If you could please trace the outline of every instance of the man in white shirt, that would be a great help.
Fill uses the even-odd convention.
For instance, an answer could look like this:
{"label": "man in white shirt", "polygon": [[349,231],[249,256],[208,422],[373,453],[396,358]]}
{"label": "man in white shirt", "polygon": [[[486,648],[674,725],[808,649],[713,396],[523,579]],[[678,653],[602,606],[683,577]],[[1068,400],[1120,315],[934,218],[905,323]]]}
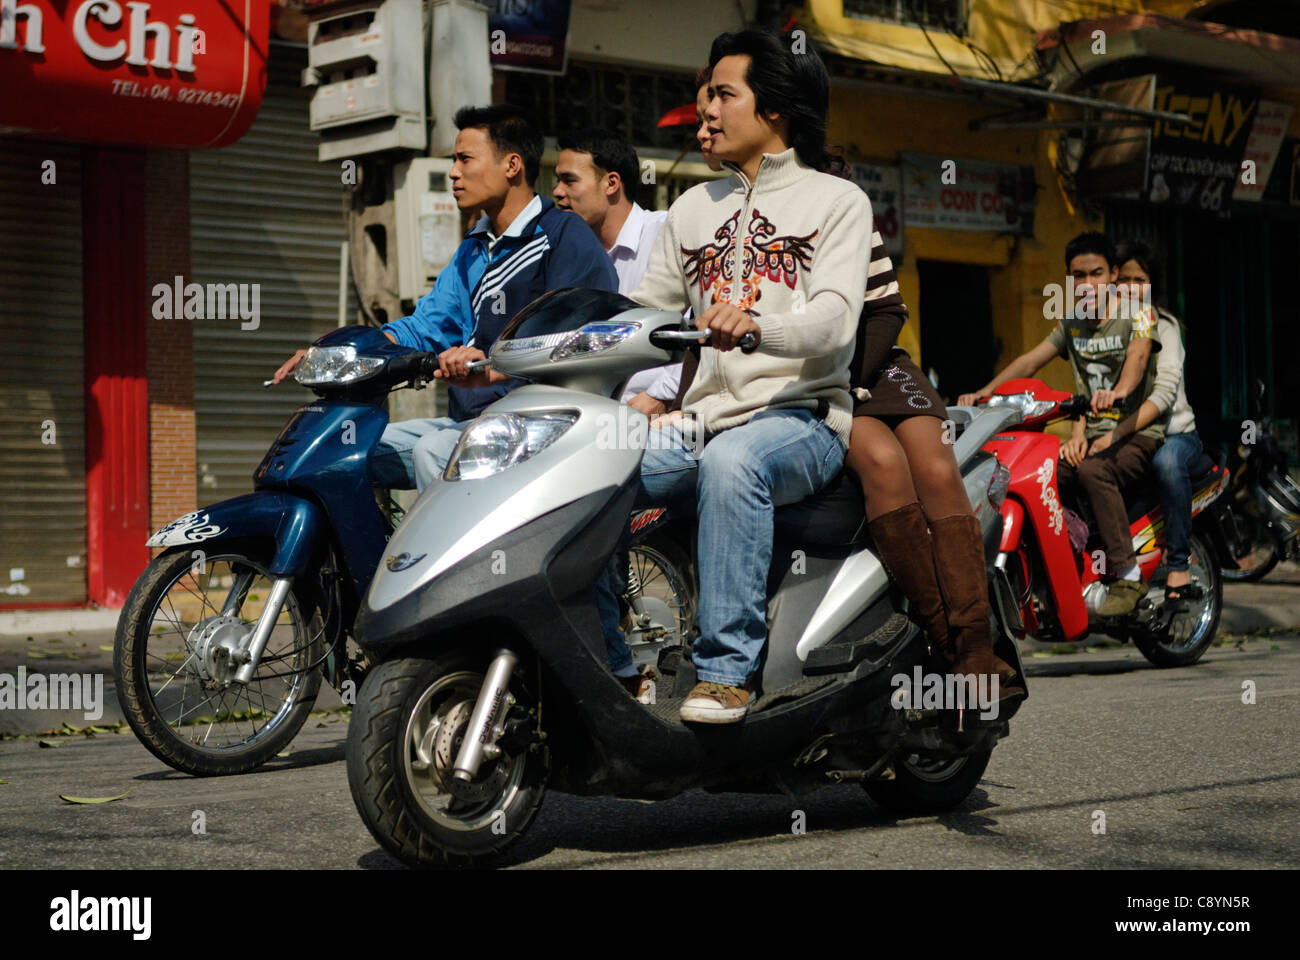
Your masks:
{"label": "man in white shirt", "polygon": [[[647,211],[635,201],[641,174],[637,157],[630,143],[605,130],[589,129],[559,136],[553,196],[557,207],[577,213],[589,225],[610,256],[618,278],[618,292],[627,296],[635,289],[644,274],[657,235],[667,216],[666,211]],[[648,415],[663,413],[678,391],[682,365],[675,364],[635,374],[629,381],[621,400]]]}

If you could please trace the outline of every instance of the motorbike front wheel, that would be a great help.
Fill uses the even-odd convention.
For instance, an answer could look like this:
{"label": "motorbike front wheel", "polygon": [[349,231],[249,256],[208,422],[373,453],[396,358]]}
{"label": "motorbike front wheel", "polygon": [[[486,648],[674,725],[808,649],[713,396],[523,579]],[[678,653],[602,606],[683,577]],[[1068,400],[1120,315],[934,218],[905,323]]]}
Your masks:
{"label": "motorbike front wheel", "polygon": [[[350,791],[363,822],[385,850],[412,867],[489,866],[525,833],[541,805],[548,772],[548,754],[541,745],[505,746],[497,758],[484,760],[475,779],[467,784],[452,777],[454,764],[484,678],[487,659],[465,651],[453,651],[431,658],[405,658],[384,662],[369,673],[358,692],[348,731],[346,763]],[[518,704],[528,704],[531,698],[515,675],[509,689]]]}
{"label": "motorbike front wheel", "polygon": [[171,767],[198,776],[239,774],[252,769],[280,753],[300,730],[314,703],[322,679],[318,664],[324,655],[323,627],[315,605],[290,590],[251,681],[245,685],[232,680],[234,668],[227,655],[256,624],[273,582],[264,557],[251,543],[204,544],[205,550],[176,547],[155,558],[132,587],[118,621],[114,646],[114,674],[120,703],[129,725],[146,748]]}
{"label": "motorbike front wheel", "polygon": [[1241,529],[1243,538],[1250,544],[1250,550],[1243,556],[1235,559],[1235,565],[1224,565],[1221,569],[1222,578],[1230,582],[1258,582],[1271,573],[1281,558],[1277,545],[1266,524],[1253,514],[1241,509],[1232,509],[1233,519]]}

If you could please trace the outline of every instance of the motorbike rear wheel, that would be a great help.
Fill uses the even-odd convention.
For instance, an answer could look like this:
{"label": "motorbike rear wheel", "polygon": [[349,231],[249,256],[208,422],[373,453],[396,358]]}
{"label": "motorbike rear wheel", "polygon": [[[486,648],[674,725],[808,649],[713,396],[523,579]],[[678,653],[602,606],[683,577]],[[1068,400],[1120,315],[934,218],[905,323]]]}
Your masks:
{"label": "motorbike rear wheel", "polygon": [[[454,780],[451,771],[485,675],[487,657],[465,651],[450,651],[431,658],[404,658],[384,662],[370,672],[358,693],[348,732],[346,762],[350,791],[363,821],[383,849],[412,867],[488,866],[523,836],[541,806],[548,773],[548,755],[544,748],[505,749],[497,759],[485,759],[475,779],[468,785]],[[529,698],[515,675],[509,691],[521,705]]]}
{"label": "motorbike rear wheel", "polygon": [[873,801],[897,816],[927,816],[950,810],[963,802],[976,787],[984,773],[991,757],[991,750],[953,757],[929,758],[915,754],[897,759],[894,766],[895,776],[889,780],[868,780],[863,782],[863,788]]}
{"label": "motorbike rear wheel", "polygon": [[216,677],[213,670],[232,670],[222,655],[255,624],[272,579],[266,568],[267,558],[251,543],[204,543],[205,551],[192,551],[189,546],[173,548],[152,561],[131,589],[118,622],[114,645],[114,673],[119,701],[129,725],[146,748],[171,767],[198,776],[227,775],[247,772],[279,754],[301,729],[315,701],[321,681],[320,661],[324,654],[323,627],[316,605],[293,590],[289,593],[251,683],[241,684]]}
{"label": "motorbike rear wheel", "polygon": [[626,636],[636,664],[657,664],[660,651],[667,647],[681,644],[696,629],[698,604],[694,573],[689,556],[670,538],[652,532],[647,538],[633,545],[629,552],[630,567],[627,599],[631,605]]}
{"label": "motorbike rear wheel", "polygon": [[[1217,554],[1203,537],[1194,534],[1189,538],[1191,583],[1201,587],[1203,595],[1200,601],[1187,601],[1187,612],[1176,616],[1165,632],[1136,630],[1131,634],[1134,644],[1152,664],[1162,667],[1190,666],[1201,658],[1214,639],[1222,610],[1222,578]],[[1165,568],[1161,565],[1150,586],[1163,588],[1162,574]],[[1182,630],[1184,616],[1187,628],[1185,636]]]}

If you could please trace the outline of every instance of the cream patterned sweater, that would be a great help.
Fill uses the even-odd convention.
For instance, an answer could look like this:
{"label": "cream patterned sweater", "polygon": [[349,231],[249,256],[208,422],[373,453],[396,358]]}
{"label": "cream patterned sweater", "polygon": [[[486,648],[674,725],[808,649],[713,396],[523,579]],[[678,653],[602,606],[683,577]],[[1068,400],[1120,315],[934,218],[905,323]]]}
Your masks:
{"label": "cream patterned sweater", "polygon": [[631,297],[639,303],[680,313],[689,306],[697,317],[715,302],[726,302],[750,312],[761,331],[761,342],[755,354],[703,348],[697,375],[683,398],[683,413],[694,416],[709,434],[744,423],[766,407],[815,409],[822,400],[828,404],[827,423],[847,444],[852,420],[849,392],[849,368],[866,288],[873,227],[870,200],[854,183],[812,170],[789,149],[779,154],[764,154],[753,184],[735,167],[730,178],[697,185],[677,198],[658,237],[646,273]]}

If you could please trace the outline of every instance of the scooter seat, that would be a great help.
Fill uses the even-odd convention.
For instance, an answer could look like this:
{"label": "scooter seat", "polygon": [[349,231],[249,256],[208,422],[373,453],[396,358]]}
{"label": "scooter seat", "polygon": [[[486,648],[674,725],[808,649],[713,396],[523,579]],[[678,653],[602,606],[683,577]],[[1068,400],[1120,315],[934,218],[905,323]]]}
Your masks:
{"label": "scooter seat", "polygon": [[[1126,506],[1129,524],[1133,523],[1159,505],[1161,501],[1158,483],[1152,476],[1132,495],[1126,494]],[[1200,458],[1192,463],[1189,469],[1189,478],[1194,493],[1205,486],[1226,467],[1226,458],[1221,452],[1211,453],[1203,453]]]}
{"label": "scooter seat", "polygon": [[863,497],[861,487],[854,474],[845,468],[827,486],[817,493],[797,503],[776,508],[774,519],[774,533],[778,539],[797,540],[810,545],[838,547],[854,544],[867,537]]}

